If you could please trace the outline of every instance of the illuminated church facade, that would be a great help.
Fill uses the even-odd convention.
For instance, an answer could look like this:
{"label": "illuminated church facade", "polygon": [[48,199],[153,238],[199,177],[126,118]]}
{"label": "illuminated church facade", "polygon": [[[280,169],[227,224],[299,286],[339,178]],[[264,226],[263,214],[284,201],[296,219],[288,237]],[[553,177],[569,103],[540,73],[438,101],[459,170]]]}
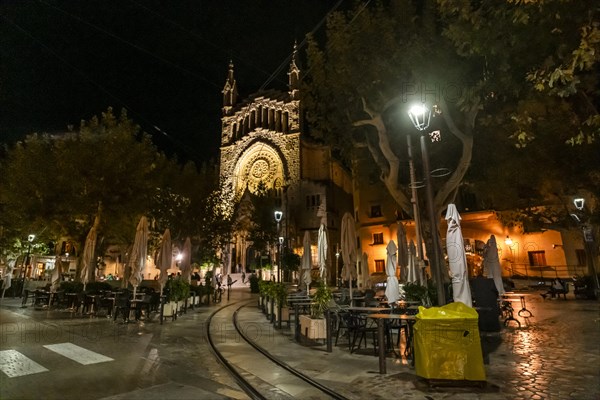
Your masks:
{"label": "illuminated church facade", "polygon": [[[231,189],[236,200],[241,200],[247,192],[255,194],[259,185],[264,185],[270,194],[276,197],[279,210],[283,213],[279,233],[284,237],[285,245],[297,253],[301,252],[305,231],[310,233],[314,269],[317,265],[317,238],[320,225],[324,223],[328,234],[327,281],[335,282],[336,252],[339,247],[340,227],[342,217],[345,212],[352,212],[352,184],[350,171],[333,157],[329,147],[316,143],[307,137],[299,97],[299,71],[294,50],[288,73],[288,91],[267,90],[258,92],[242,100],[238,99],[237,84],[234,73],[234,66],[231,62],[223,91],[222,128],[220,151],[220,176],[222,185]],[[225,268],[233,272],[237,266],[250,267],[252,246],[247,239],[247,232],[237,231],[233,237]]]}

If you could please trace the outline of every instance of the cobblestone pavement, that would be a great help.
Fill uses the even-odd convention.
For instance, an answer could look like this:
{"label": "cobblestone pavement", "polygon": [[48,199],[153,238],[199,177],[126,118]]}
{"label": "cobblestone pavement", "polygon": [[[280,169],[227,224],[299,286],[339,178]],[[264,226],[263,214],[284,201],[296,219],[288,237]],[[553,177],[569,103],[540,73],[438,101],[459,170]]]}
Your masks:
{"label": "cobblestone pavement", "polygon": [[[125,400],[140,398],[146,400],[236,398],[247,398],[214,358],[202,338],[203,324],[210,312],[224,303],[200,308],[183,316],[175,322],[119,325],[101,318],[85,319],[64,319],[65,313],[36,311],[32,308],[21,309],[16,299],[4,302],[0,308],[2,335],[0,350],[20,351],[46,366],[48,372],[12,378],[0,371],[0,399],[28,399],[32,398],[73,399],[79,398]],[[503,399],[600,399],[600,307],[598,301],[542,299],[536,292],[526,296],[526,305],[533,315],[529,318],[518,317],[519,301],[515,302],[515,317],[522,323],[519,328],[513,322],[499,333],[481,335],[489,351],[489,363],[485,365],[486,385],[461,382],[431,382],[417,376],[414,369],[404,360],[387,357],[387,375],[378,374],[378,361],[372,350],[351,354],[343,344],[334,347],[332,353],[324,352],[324,346],[304,346],[293,341],[290,329],[274,330],[257,308],[252,306],[243,309],[244,318],[269,326],[263,345],[290,364],[342,393],[349,399]],[[82,367],[40,349],[46,342],[53,343],[68,341],[116,359],[112,362]],[[83,340],[77,333],[79,326],[105,333],[118,328],[118,335]],[[232,292],[231,302],[252,298],[245,288]],[[59,327],[68,337],[47,334],[48,327]],[[44,328],[45,335],[35,334],[36,330],[18,332],[27,326]],[[252,371],[254,367],[249,354],[246,370]],[[73,384],[74,379],[86,387],[85,391]],[[43,391],[44,396],[28,395]]]}
{"label": "cobblestone pavement", "polygon": [[483,388],[455,385],[432,387],[426,381],[415,377],[414,370],[397,374],[379,375],[353,382],[364,393],[375,393],[372,397],[385,399],[399,397],[406,399],[593,399],[600,399],[600,327],[598,302],[578,300],[543,300],[537,293],[526,297],[526,305],[533,315],[530,319],[515,316],[521,323],[520,329],[513,322],[497,336],[483,338],[491,341],[496,348],[490,355],[489,363],[486,367],[487,385]]}

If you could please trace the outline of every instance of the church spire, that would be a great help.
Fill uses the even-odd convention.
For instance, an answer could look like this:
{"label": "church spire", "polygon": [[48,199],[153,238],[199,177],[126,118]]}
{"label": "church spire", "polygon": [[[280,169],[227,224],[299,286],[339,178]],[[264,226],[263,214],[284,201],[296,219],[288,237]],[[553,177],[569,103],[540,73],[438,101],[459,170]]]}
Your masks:
{"label": "church spire", "polygon": [[289,70],[288,74],[289,78],[288,86],[289,90],[289,94],[292,100],[298,100],[300,77],[300,71],[297,65],[297,42],[295,42]]}
{"label": "church spire", "polygon": [[222,110],[224,115],[229,115],[233,107],[237,101],[237,85],[234,76],[234,66],[232,60],[230,60],[228,74],[224,87],[222,91],[223,95],[223,106]]}

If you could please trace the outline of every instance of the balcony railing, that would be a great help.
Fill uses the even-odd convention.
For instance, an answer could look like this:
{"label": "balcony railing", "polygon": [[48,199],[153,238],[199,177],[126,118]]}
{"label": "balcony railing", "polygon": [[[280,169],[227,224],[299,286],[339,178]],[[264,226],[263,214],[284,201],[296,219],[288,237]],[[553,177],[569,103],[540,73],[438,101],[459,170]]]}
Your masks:
{"label": "balcony railing", "polygon": [[541,281],[550,280],[555,278],[568,279],[572,278],[574,276],[585,276],[590,274],[587,267],[583,265],[557,265],[537,266],[533,266],[526,263],[510,263],[510,275],[514,278],[533,279]]}

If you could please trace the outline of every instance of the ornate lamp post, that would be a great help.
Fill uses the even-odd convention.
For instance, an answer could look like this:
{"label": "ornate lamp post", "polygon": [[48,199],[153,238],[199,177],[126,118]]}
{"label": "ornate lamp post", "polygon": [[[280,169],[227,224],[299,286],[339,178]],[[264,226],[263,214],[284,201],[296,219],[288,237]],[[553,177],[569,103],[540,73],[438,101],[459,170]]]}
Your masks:
{"label": "ornate lamp post", "polygon": [[584,247],[588,269],[588,272],[592,274],[592,279],[594,286],[594,293],[597,299],[599,297],[600,285],[595,266],[595,253],[593,229],[589,223],[589,216],[585,211],[585,198],[574,198],[573,203],[578,212],[578,213],[570,214],[580,227],[582,230],[584,242]]}
{"label": "ornate lamp post", "polygon": [[[278,264],[278,282],[281,282],[281,278],[280,273],[281,267],[280,262],[281,264],[281,250],[283,243],[283,237],[279,235],[279,246],[278,259],[279,257]],[[277,221],[277,230],[278,236],[280,233],[280,223],[282,219],[283,215],[283,211],[277,210],[274,212],[274,216],[276,223]]]}
{"label": "ornate lamp post", "polygon": [[339,270],[339,259],[340,255],[339,248],[339,244],[336,244],[336,251],[335,255],[336,259],[336,266],[335,270],[336,276],[337,288],[340,289],[341,287],[341,277],[340,279],[338,268]]}
{"label": "ornate lamp post", "polygon": [[445,305],[445,294],[442,277],[442,270],[439,264],[440,256],[439,252],[440,250],[439,240],[438,221],[436,217],[434,205],[429,163],[429,158],[425,138],[425,131],[429,126],[431,115],[431,111],[423,105],[416,105],[410,108],[408,113],[411,120],[416,129],[421,133],[420,138],[420,143],[422,155],[423,170],[426,193],[428,216],[431,228],[433,251],[432,257],[428,257],[432,272],[435,280],[439,306]]}
{"label": "ornate lamp post", "polygon": [[[35,239],[36,235],[34,234],[29,234],[28,237],[28,248],[24,262],[24,264],[22,270],[23,278],[22,283],[21,295],[22,297],[25,292],[25,286],[27,269],[30,264],[30,258],[32,243]],[[24,299],[23,305],[25,305],[26,299]]]}

